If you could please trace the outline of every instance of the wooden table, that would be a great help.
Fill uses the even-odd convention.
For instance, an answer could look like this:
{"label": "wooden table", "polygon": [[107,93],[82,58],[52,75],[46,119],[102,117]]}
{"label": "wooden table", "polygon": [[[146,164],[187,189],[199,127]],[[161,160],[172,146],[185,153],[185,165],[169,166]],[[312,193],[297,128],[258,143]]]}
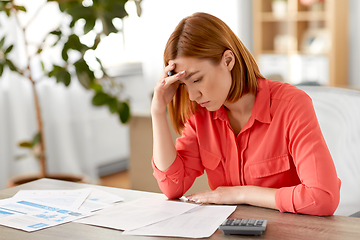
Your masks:
{"label": "wooden table", "polygon": [[[313,239],[340,240],[347,239],[360,239],[360,218],[356,218],[340,216],[322,217],[304,215],[287,213],[281,213],[277,211],[263,208],[241,205],[239,205],[236,210],[230,217],[235,218],[260,218],[267,219],[268,223],[266,231],[260,236],[229,236],[223,235],[219,229],[208,239],[275,239],[279,240],[284,239],[304,239],[308,240]],[[29,240],[33,239],[40,240],[72,239],[76,240],[87,239],[85,240],[114,239],[180,239],[182,238],[154,237],[132,236],[121,235],[121,231],[72,222],[30,233],[2,226],[0,226],[0,240],[5,239],[25,239]],[[165,198],[162,194],[123,189],[113,188],[79,183],[75,183],[49,179],[42,179],[30,183],[0,191],[0,199],[11,197],[19,190],[24,189],[24,190],[77,189],[87,187],[91,187],[109,192],[125,198],[125,202],[137,199],[142,197],[153,198]]]}

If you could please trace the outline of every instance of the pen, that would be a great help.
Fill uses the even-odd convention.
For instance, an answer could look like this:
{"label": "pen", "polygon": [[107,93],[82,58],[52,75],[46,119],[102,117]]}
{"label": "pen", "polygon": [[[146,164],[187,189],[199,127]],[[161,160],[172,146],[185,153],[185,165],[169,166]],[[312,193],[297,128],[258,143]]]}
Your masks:
{"label": "pen", "polygon": [[174,72],[170,70],[170,72],[169,70],[167,74],[169,75],[167,76],[171,76],[175,73]]}

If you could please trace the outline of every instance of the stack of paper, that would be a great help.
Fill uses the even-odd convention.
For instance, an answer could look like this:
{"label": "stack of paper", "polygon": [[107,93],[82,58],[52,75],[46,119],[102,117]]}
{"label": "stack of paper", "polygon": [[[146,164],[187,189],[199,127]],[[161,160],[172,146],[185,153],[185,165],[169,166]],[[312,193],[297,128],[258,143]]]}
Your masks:
{"label": "stack of paper", "polygon": [[220,224],[235,210],[236,206],[206,205],[200,205],[188,202],[174,201],[170,201],[165,198],[161,199],[148,198],[144,198],[119,204],[113,204],[116,202],[123,201],[123,198],[117,196],[106,192],[88,188],[75,190],[38,190],[36,191],[24,190],[19,191],[14,197],[2,200],[0,200],[0,225],[2,225],[30,232],[72,221],[80,223],[116,229],[119,230],[124,230],[123,234],[128,235],[165,236],[197,238],[209,237],[215,232]]}
{"label": "stack of paper", "polygon": [[11,198],[0,200],[0,225],[6,226],[23,230],[30,232],[72,221],[92,215],[92,211],[98,210],[107,207],[114,206],[111,203],[123,200],[117,196],[101,191],[89,188],[73,190],[20,190],[16,195]]}
{"label": "stack of paper", "polygon": [[144,198],[125,203],[119,204],[109,209],[103,210],[90,217],[77,220],[76,222],[110,228],[121,230],[125,230],[123,234],[130,235],[163,236],[186,237],[197,238],[209,237],[216,231],[218,227],[236,208],[236,206],[208,205],[199,205],[190,203],[175,201],[170,201],[163,199],[146,199]]}

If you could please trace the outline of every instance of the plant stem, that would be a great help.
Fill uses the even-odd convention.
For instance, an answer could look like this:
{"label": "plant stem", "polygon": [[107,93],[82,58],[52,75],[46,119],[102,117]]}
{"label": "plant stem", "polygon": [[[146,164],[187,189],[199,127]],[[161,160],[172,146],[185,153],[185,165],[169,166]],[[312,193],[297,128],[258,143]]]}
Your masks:
{"label": "plant stem", "polygon": [[[25,27],[21,27],[21,26],[17,12],[16,10],[14,14],[19,27],[21,28],[22,32],[23,41],[25,46],[25,55],[27,59],[27,63],[26,70],[27,68],[28,72],[26,75],[24,71],[20,71],[19,73],[30,80],[32,84],[32,86],[36,116],[38,131],[40,135],[40,140],[38,144],[40,144],[40,153],[38,157],[40,168],[39,178],[43,178],[47,176],[46,165],[45,139],[44,135],[42,118],[38,95],[36,89],[36,85],[37,81],[35,81],[32,77],[32,72],[30,67],[30,63],[31,57],[29,54],[27,47],[28,47],[28,42],[26,38],[26,26],[28,26],[33,20],[36,16],[35,14],[29,21]],[[40,10],[46,3],[46,2],[39,8]]]}
{"label": "plant stem", "polygon": [[45,146],[45,141],[43,129],[43,124],[41,115],[41,111],[38,97],[36,89],[36,82],[32,80],[30,69],[28,66],[28,69],[30,73],[29,79],[31,80],[32,84],[33,93],[34,99],[35,108],[36,112],[36,116],[39,134],[40,134],[40,142],[39,140],[40,148],[40,154],[38,159],[40,164],[40,176],[38,177],[42,178],[46,177],[47,174],[46,169],[46,165]]}

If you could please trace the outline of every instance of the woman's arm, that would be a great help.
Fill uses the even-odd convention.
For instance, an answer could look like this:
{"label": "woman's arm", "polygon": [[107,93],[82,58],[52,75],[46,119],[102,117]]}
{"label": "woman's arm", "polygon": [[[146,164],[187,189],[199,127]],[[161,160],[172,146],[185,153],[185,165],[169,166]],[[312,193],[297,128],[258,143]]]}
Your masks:
{"label": "woman's arm", "polygon": [[170,63],[164,70],[162,77],[164,77],[156,84],[154,91],[154,96],[152,101],[151,110],[152,119],[153,137],[153,156],[154,162],[156,166],[159,170],[164,171],[170,167],[174,161],[176,157],[176,151],[171,135],[167,119],[166,111],[166,107],[173,97],[179,85],[178,80],[184,75],[184,71],[177,74],[173,76],[168,77],[167,72],[175,69],[175,63]]}
{"label": "woman's arm", "polygon": [[194,201],[198,203],[204,203],[227,204],[247,204],[262,207],[274,209],[278,210],[275,203],[275,197],[277,189],[269,188],[254,186],[234,186],[230,187],[219,187],[215,190],[211,191],[205,191],[187,196],[188,200]]}
{"label": "woman's arm", "polygon": [[168,169],[173,163],[177,155],[175,147],[173,142],[168,124],[166,113],[164,114],[152,114],[152,118],[153,140],[153,159],[156,166],[160,171],[164,171]]}
{"label": "woman's arm", "polygon": [[324,216],[332,215],[335,211],[339,203],[340,197],[340,181],[338,178],[333,160],[321,131],[311,99],[305,92],[301,94],[295,94],[289,103],[288,112],[288,117],[285,122],[288,141],[288,148],[294,162],[301,184],[291,187],[280,188],[276,195],[276,204],[281,212],[291,212]]}

